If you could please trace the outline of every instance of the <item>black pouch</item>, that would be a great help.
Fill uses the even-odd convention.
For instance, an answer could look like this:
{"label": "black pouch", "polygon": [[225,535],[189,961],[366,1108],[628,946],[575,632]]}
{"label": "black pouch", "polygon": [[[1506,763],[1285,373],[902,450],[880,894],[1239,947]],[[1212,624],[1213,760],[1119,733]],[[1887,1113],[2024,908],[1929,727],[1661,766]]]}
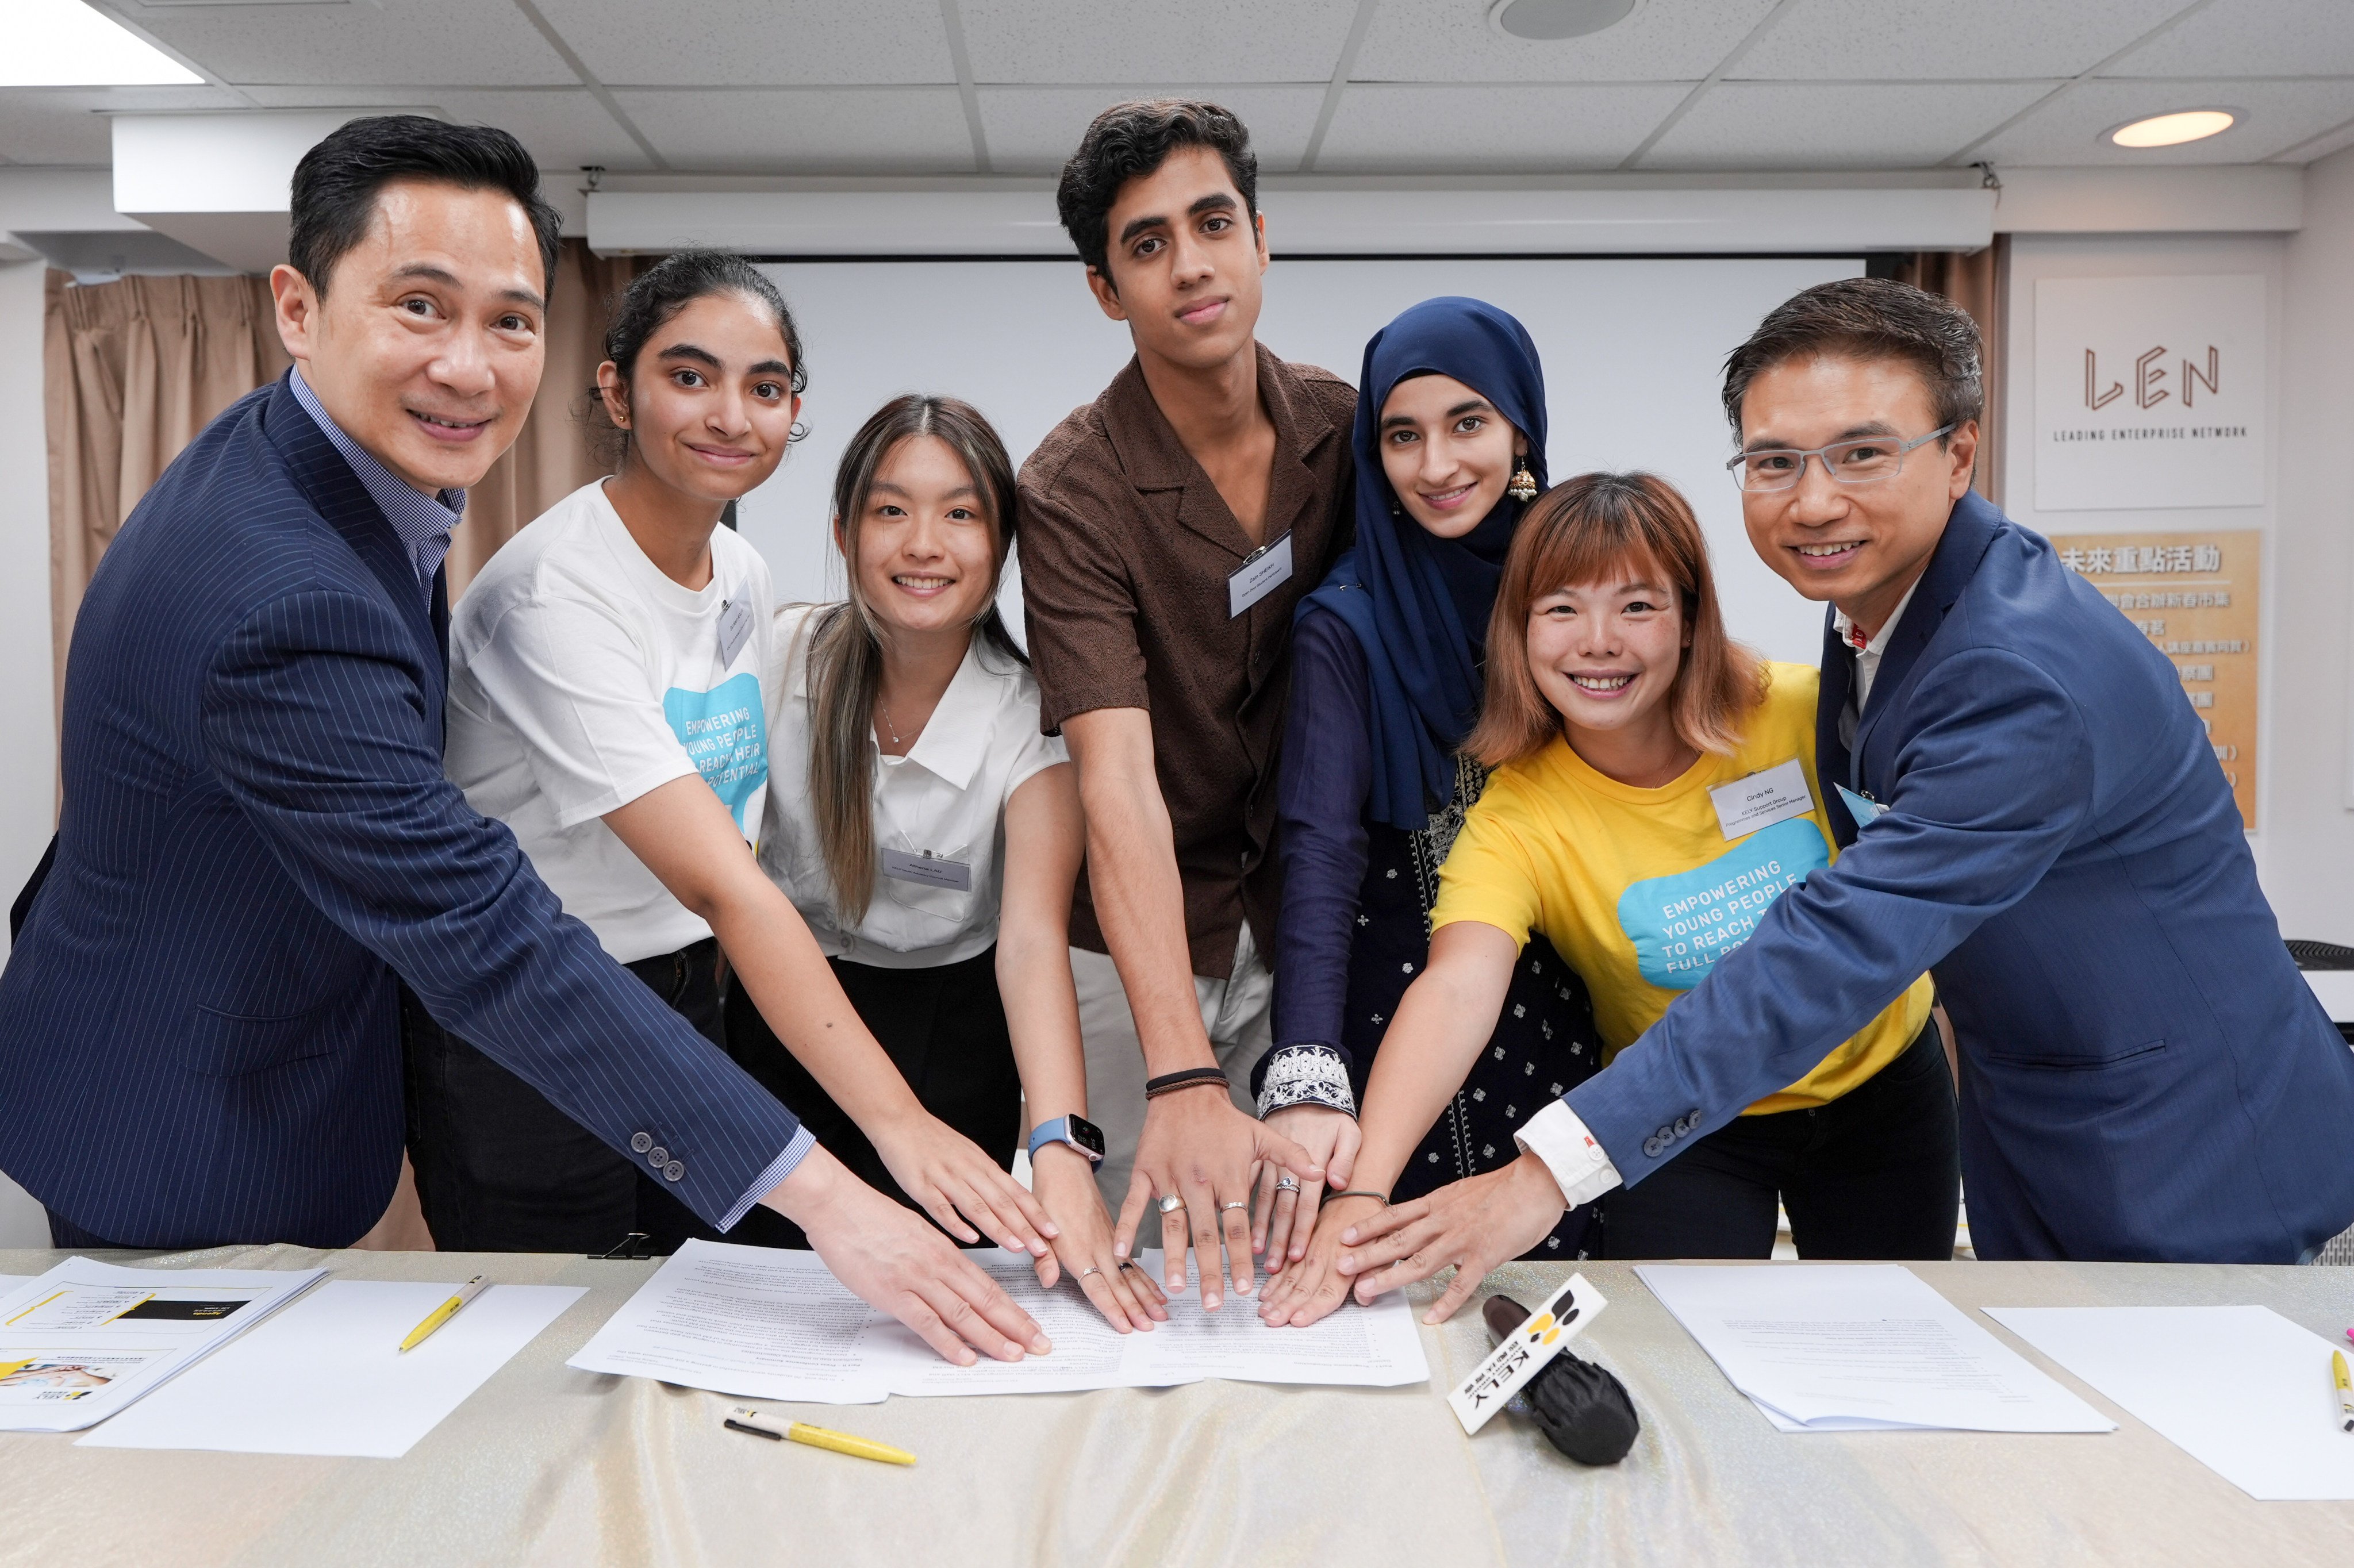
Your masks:
{"label": "black pouch", "polygon": [[[1639,1432],[1639,1422],[1629,1393],[1616,1375],[1564,1346],[1551,1362],[1518,1394],[1551,1445],[1572,1460],[1589,1466],[1613,1465],[1625,1458]],[[1529,1316],[1527,1309],[1505,1296],[1490,1297],[1483,1307],[1484,1320],[1500,1340],[1511,1334]]]}

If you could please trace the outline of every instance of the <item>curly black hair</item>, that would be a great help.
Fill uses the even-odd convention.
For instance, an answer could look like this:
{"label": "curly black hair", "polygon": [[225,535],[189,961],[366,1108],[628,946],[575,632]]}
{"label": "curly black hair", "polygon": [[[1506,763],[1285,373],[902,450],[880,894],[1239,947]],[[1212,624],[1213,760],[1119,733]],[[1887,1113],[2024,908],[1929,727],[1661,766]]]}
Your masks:
{"label": "curly black hair", "polygon": [[1060,219],[1085,264],[1108,281],[1108,215],[1121,187],[1130,180],[1153,174],[1175,150],[1205,146],[1218,152],[1255,226],[1257,165],[1246,126],[1231,111],[1207,101],[1166,99],[1123,102],[1097,115],[1062,172],[1055,195]]}

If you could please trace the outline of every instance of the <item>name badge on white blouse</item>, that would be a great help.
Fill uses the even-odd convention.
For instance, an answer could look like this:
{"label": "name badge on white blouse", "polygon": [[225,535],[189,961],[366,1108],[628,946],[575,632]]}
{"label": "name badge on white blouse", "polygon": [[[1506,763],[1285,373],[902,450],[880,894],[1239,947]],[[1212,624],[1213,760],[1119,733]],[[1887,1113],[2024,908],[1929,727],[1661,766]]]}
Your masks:
{"label": "name badge on white blouse", "polygon": [[749,606],[740,601],[730,601],[723,604],[716,626],[719,661],[723,670],[731,665],[753,630],[754,619]]}
{"label": "name badge on white blouse", "polygon": [[1227,578],[1231,619],[1239,617],[1293,576],[1292,536],[1288,533],[1253,552]]}
{"label": "name badge on white blouse", "polygon": [[1795,758],[1780,765],[1712,789],[1709,792],[1719,818],[1723,836],[1730,842],[1777,822],[1810,813],[1815,807],[1801,762]]}
{"label": "name badge on white blouse", "polygon": [[885,847],[880,850],[885,874],[912,883],[961,892],[971,891],[971,870],[970,863],[949,859],[928,852],[913,852]]}

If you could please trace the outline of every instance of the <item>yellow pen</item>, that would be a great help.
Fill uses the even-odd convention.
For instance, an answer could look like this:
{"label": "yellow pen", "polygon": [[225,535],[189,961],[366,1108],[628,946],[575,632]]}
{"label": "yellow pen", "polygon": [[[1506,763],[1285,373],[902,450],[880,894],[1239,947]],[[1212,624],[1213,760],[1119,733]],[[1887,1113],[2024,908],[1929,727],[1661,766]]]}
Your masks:
{"label": "yellow pen", "polygon": [[483,1277],[479,1275],[459,1287],[456,1292],[419,1324],[401,1343],[399,1351],[405,1353],[431,1335],[486,1287]]}
{"label": "yellow pen", "polygon": [[757,1410],[740,1406],[734,1408],[723,1425],[730,1429],[774,1440],[788,1440],[877,1462],[912,1467],[917,1461],[913,1454],[895,1446],[795,1421],[780,1431],[761,1424],[765,1419]]}
{"label": "yellow pen", "polygon": [[2332,1363],[2335,1388],[2340,1409],[2341,1430],[2354,1434],[2354,1378],[2349,1378],[2349,1365],[2344,1352],[2333,1350]]}

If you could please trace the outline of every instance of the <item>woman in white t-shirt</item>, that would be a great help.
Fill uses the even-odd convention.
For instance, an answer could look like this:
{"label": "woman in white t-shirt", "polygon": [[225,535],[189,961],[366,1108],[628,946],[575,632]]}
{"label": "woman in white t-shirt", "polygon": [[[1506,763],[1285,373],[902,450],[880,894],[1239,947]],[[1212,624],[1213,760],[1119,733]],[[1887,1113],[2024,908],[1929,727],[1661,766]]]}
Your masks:
{"label": "woman in white t-shirt", "polygon": [[[1041,735],[1038,685],[994,607],[1001,569],[1017,532],[1015,475],[999,437],[977,409],[952,398],[906,395],[884,406],[850,440],[832,493],[835,538],[848,572],[848,600],[778,609],[769,696],[770,779],[759,862],[809,923],[843,987],[928,1110],[1010,1162],[1028,1114],[1034,1189],[1062,1233],[1055,1250],[1093,1303],[1120,1330],[1165,1319],[1164,1297],[1140,1268],[1121,1269],[1093,1172],[1102,1139],[1086,1120],[1086,1075],[1068,946],[1068,915],[1086,837],[1076,780],[1063,739]],[[853,1171],[889,1193],[892,1173],[801,1062],[765,1044],[763,1017],[739,994],[728,1003],[730,1048]],[[1050,1286],[1056,1270],[1042,1257],[1037,1273]]]}
{"label": "woman in white t-shirt", "polygon": [[[836,984],[809,929],[756,863],[746,839],[758,830],[768,793],[767,717],[773,593],[761,557],[720,521],[723,509],[772,473],[793,437],[804,374],[792,319],[771,282],[740,257],[690,252],[670,257],[631,284],[610,331],[599,396],[624,443],[618,473],[572,493],[523,530],[487,563],[452,614],[447,769],[477,810],[508,823],[540,874],[606,948],[705,1033],[722,1044],[720,945],[742,991],[874,1140],[891,1176],[951,1234],[1050,1257],[1055,1223],[994,1160],[922,1107]],[[676,1168],[655,1142],[627,1160],[562,1116],[533,1087],[419,1015],[410,1032],[412,1129],[422,1208],[440,1246],[464,1250],[606,1251],[634,1230],[660,1252],[707,1229],[664,1189]],[[756,1207],[732,1234],[743,1240],[769,1212]]]}

